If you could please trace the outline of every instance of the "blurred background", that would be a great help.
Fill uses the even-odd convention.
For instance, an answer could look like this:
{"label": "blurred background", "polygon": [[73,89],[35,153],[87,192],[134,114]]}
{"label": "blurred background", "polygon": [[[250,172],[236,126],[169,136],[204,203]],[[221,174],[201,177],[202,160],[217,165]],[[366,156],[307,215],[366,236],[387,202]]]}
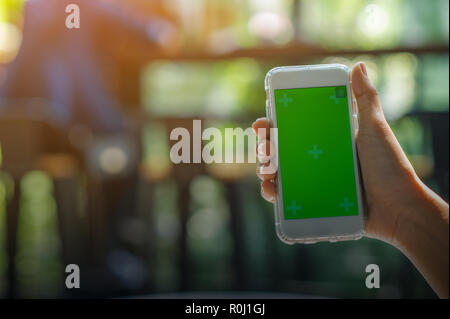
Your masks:
{"label": "blurred background", "polygon": [[[341,63],[351,66],[359,60],[368,65],[369,76],[379,91],[387,118],[421,178],[448,202],[449,18],[448,0],[245,0],[0,0],[0,296],[6,298],[170,296],[335,297],[370,298],[436,298],[433,292],[405,256],[385,243],[365,238],[355,242],[287,246],[278,240],[274,231],[273,206],[261,200],[254,164],[174,165],[169,160],[169,134],[173,127],[192,127],[192,119],[203,119],[203,127],[249,127],[254,119],[265,115],[264,74],[274,66],[321,63]],[[81,289],[66,290],[64,267],[73,262],[81,267]],[[381,289],[365,288],[365,266],[373,262],[381,267]],[[70,3],[78,4],[81,10],[81,29],[66,29],[65,6]]]}

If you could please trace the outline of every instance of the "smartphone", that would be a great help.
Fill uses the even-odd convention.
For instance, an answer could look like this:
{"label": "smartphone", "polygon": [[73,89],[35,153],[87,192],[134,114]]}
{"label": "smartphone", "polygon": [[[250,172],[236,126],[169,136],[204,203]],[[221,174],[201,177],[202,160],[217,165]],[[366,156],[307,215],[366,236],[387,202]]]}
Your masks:
{"label": "smartphone", "polygon": [[360,177],[359,163],[355,141],[355,133],[358,123],[356,107],[353,102],[351,87],[351,70],[344,65],[335,64],[278,67],[268,71],[265,80],[265,88],[267,96],[266,107],[267,117],[276,134],[272,140],[275,150],[278,171],[276,179],[277,199],[275,203],[275,225],[278,236],[284,243],[313,243],[321,241],[338,241],[360,239],[364,233],[364,208],[362,184]]}

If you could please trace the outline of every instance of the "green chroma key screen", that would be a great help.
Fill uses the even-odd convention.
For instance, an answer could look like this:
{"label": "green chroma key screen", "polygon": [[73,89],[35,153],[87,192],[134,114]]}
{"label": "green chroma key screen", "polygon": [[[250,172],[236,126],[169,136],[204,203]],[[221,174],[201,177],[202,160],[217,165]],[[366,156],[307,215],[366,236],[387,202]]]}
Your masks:
{"label": "green chroma key screen", "polygon": [[279,160],[283,198],[284,215],[286,219],[292,219],[315,218],[358,215],[358,207],[349,112],[346,86],[287,89],[275,90],[276,115],[278,130]]}

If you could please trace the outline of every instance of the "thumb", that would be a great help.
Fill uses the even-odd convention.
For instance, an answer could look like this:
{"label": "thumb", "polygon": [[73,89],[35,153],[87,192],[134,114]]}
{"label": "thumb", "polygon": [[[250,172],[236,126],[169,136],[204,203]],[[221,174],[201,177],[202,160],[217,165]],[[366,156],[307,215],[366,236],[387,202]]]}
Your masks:
{"label": "thumb", "polygon": [[366,67],[364,63],[360,62],[354,66],[352,73],[352,88],[358,105],[359,117],[361,122],[365,122],[369,120],[379,119],[384,121],[384,117],[382,108],[379,99],[377,91],[370,81],[367,75],[367,71]]}

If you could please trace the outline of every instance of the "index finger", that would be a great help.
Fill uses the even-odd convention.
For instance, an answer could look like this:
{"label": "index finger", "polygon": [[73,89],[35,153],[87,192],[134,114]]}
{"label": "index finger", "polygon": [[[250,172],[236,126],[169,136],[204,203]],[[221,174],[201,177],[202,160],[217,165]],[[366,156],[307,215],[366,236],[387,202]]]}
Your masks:
{"label": "index finger", "polygon": [[270,125],[268,120],[266,119],[268,118],[258,118],[252,125],[252,127],[255,133],[258,137],[258,139],[262,140],[269,139],[270,137]]}

